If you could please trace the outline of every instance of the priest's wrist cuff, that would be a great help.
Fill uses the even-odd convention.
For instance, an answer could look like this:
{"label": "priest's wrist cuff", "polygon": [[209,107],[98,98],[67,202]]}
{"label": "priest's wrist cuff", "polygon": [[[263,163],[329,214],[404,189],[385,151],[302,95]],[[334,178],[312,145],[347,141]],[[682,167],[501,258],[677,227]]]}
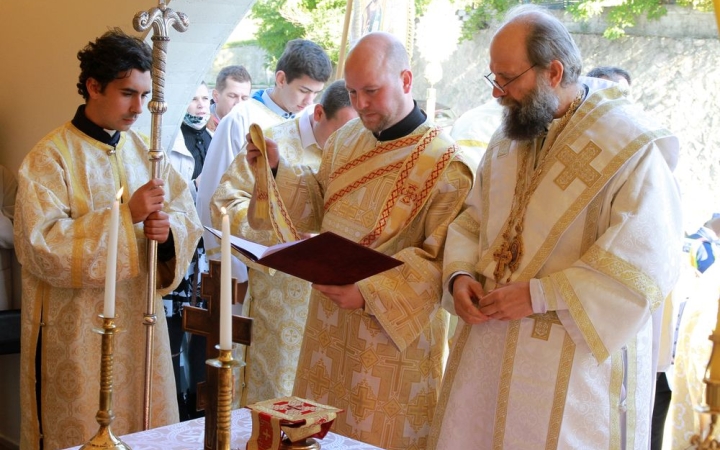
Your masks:
{"label": "priest's wrist cuff", "polygon": [[453,295],[453,291],[454,283],[458,277],[465,275],[471,277],[472,279],[472,275],[466,272],[455,272],[451,277],[448,282],[448,287],[447,285],[448,292],[452,295]]}

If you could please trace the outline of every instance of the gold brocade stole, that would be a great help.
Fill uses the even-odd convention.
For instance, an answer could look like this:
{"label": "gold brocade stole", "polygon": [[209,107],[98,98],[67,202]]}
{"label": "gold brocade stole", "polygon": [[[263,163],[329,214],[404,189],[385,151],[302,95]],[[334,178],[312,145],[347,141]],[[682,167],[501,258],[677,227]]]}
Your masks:
{"label": "gold brocade stole", "polygon": [[[376,178],[392,172],[399,173],[393,187],[384,202],[373,229],[359,241],[360,245],[377,247],[394,236],[413,219],[429,198],[435,185],[458,151],[458,147],[444,135],[440,134],[440,128],[434,127],[421,136],[417,135],[380,145],[372,151],[342,166],[331,175],[325,205],[325,210],[340,199]],[[389,153],[392,149],[405,147],[415,145],[409,155],[402,160]],[[375,170],[367,170],[370,165]]]}
{"label": "gold brocade stole", "polygon": [[279,193],[277,185],[267,160],[267,152],[263,132],[259,125],[251,123],[250,128],[251,140],[259,149],[262,156],[256,159],[255,174],[255,219],[260,222],[269,221],[278,237],[282,243],[300,240],[301,236],[294,225]]}

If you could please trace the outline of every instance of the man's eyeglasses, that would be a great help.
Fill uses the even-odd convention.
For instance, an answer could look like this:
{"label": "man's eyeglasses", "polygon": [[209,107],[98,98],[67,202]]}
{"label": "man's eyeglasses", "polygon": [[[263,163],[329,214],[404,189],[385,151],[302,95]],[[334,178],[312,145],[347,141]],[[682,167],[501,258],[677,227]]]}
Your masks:
{"label": "man's eyeglasses", "polygon": [[[516,80],[529,71],[534,68],[538,64],[533,64],[533,65],[515,77],[509,80],[501,86],[495,79],[495,75],[491,72],[483,77],[491,88],[497,89],[504,94],[506,94],[505,87],[509,85],[512,82]],[[494,76],[491,80],[490,76]]]}

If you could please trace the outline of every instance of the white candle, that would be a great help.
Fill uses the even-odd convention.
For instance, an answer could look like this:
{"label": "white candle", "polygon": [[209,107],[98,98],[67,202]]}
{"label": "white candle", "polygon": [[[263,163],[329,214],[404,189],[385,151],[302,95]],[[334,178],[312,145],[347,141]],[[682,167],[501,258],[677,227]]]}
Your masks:
{"label": "white candle", "polygon": [[122,186],[116,195],[116,199],[113,203],[111,210],[110,219],[108,227],[108,235],[106,267],[105,290],[103,316],[106,318],[115,318],[115,304],[116,272],[118,239],[119,217],[119,201],[122,196],[123,190]]}
{"label": "white candle", "polygon": [[221,290],[220,313],[220,350],[232,350],[232,321],[231,298],[231,261],[230,238],[230,230],[229,219],[225,207],[221,208],[222,218],[221,260]]}

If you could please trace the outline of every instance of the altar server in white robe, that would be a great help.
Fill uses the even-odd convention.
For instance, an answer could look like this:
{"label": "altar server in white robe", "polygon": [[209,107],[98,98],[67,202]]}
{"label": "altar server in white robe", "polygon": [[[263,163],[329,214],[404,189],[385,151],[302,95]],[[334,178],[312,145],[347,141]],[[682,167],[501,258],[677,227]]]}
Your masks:
{"label": "altar server in white robe", "polygon": [[[252,122],[265,129],[295,117],[298,112],[313,104],[315,98],[332,74],[332,64],[325,51],[314,42],[302,39],[296,39],[288,42],[276,66],[274,87],[255,92],[250,100],[237,104],[219,123],[207,152],[199,185],[196,203],[198,214],[203,225],[212,227],[212,220],[210,208],[213,196],[224,174],[246,143],[245,137]],[[205,230],[203,239],[208,259],[220,259],[220,242],[209,232]],[[247,268],[239,259],[232,256],[232,276],[240,282],[247,282]]]}
{"label": "altar server in white robe", "polygon": [[563,24],[546,11],[530,4],[513,9],[491,42],[489,83],[505,110],[500,131],[493,136],[479,169],[466,209],[449,228],[444,261],[444,306],[461,317],[445,375],[428,448],[447,449],[647,449],[649,445],[652,393],[655,378],[652,313],[659,309],[678,277],[682,229],[679,193],[671,173],[678,154],[678,139],[649,118],[614,85],[599,89],[581,79],[581,54]]}
{"label": "altar server in white robe", "polygon": [[[160,164],[160,178],[153,178],[148,153],[148,139],[130,128],[142,111],[151,87],[152,51],[142,40],[111,30],[78,53],[81,71],[77,86],[86,103],[78,108],[73,120],[50,132],[27,154],[19,170],[14,235],[17,254],[22,266],[22,313],[20,390],[21,410],[21,449],[61,449],[85,443],[100,429],[96,419],[101,385],[101,337],[92,330],[103,325],[98,315],[107,311],[123,332],[116,333],[113,356],[113,433],[120,435],[143,430],[145,338],[144,319],[148,273],[146,249],[148,239],[157,240],[157,282],[155,305],[157,320],[154,333],[150,427],[159,427],[179,421],[169,340],[161,296],[173,291],[185,274],[202,231],[187,184],[167,161]],[[104,307],[107,253],[117,250],[117,269],[113,311]],[[121,188],[116,249],[108,247],[111,208]]]}

